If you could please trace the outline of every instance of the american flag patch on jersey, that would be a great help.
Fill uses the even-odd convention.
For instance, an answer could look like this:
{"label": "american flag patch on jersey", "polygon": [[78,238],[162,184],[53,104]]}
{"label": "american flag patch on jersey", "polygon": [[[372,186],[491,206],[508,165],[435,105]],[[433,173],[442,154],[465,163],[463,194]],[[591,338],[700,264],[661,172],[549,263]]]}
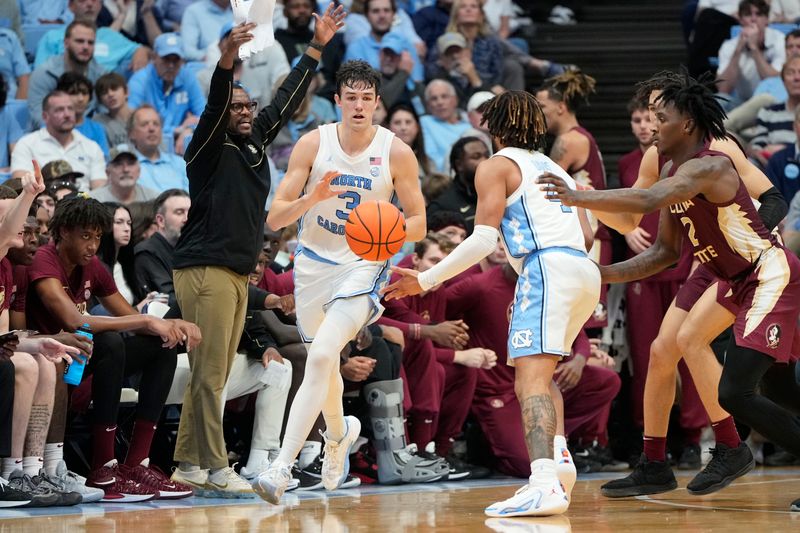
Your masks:
{"label": "american flag patch on jersey", "polygon": [[372,165],[380,166],[382,163],[382,158],[380,157],[370,157],[369,160],[369,164]]}

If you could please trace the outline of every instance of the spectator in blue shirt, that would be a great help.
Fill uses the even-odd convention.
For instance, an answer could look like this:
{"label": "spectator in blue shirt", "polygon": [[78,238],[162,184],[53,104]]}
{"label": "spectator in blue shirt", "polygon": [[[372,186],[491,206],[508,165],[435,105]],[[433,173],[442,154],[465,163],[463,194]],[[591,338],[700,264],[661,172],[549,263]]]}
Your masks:
{"label": "spectator in blue shirt", "polygon": [[77,20],[69,24],[66,30],[61,54],[51,57],[35,69],[31,75],[28,99],[28,106],[33,124],[37,126],[42,122],[42,102],[45,96],[55,89],[58,79],[64,72],[71,71],[78,72],[85,75],[93,84],[106,70],[94,60],[96,30],[92,22]]}
{"label": "spectator in blue shirt", "polygon": [[156,109],[149,105],[145,104],[136,109],[133,113],[129,123],[129,136],[131,143],[135,148],[135,153],[140,163],[141,170],[138,184],[145,188],[152,189],[162,192],[168,189],[179,189],[188,191],[188,181],[185,161],[180,157],[173,154],[164,152],[161,148],[163,135],[160,117]]}
{"label": "spectator in blue shirt", "polygon": [[223,26],[233,20],[231,8],[229,0],[199,0],[186,8],[181,21],[181,32],[185,53],[185,59],[191,61],[204,61],[207,47],[216,41]]}
{"label": "spectator in blue shirt", "polygon": [[109,156],[109,146],[103,125],[85,116],[91,100],[93,88],[91,81],[82,74],[75,72],[66,72],[58,78],[56,90],[65,92],[70,95],[75,113],[75,129],[85,136],[99,145],[107,160]]}
{"label": "spectator in blue shirt", "polygon": [[[119,32],[109,27],[96,28],[95,60],[107,70],[113,70],[125,75],[138,70],[145,66],[148,61],[148,49],[128,39]],[[61,54],[64,49],[65,30],[61,28],[52,30],[45,34],[39,42],[36,49],[35,67],[42,65],[48,58]],[[76,20],[84,21],[97,26],[97,20],[103,4],[98,0],[70,0],[68,5]]]}
{"label": "spectator in blue shirt", "polygon": [[[380,69],[380,60],[379,56],[382,38],[391,32],[396,9],[393,0],[365,0],[365,13],[371,29],[369,34],[359,38],[347,45],[344,61],[359,59],[366,61],[375,69]],[[414,63],[411,75],[411,79],[416,82],[421,82],[425,79],[423,65],[419,58],[417,51],[411,42],[402,35],[392,31],[403,43],[403,48],[411,57]]]}
{"label": "spectator in blue shirt", "polygon": [[31,70],[25,57],[24,51],[17,35],[12,30],[5,28],[0,28],[0,73],[6,81],[7,85],[7,97],[10,99],[18,99],[23,100],[27,98],[28,92],[28,86]]}
{"label": "spectator in blue shirt", "polygon": [[19,9],[23,24],[40,24],[57,23],[66,24],[72,21],[73,17],[71,12],[67,8],[67,0],[18,0]]}
{"label": "spectator in blue shirt", "polygon": [[425,151],[438,172],[446,171],[448,164],[447,160],[452,146],[471,126],[458,106],[458,100],[455,89],[450,82],[438,79],[430,82],[425,90],[425,104],[430,114],[421,117],[420,122],[424,136]]}
{"label": "spectator in blue shirt", "polygon": [[9,168],[10,160],[9,156],[18,140],[23,136],[23,131],[11,110],[6,104],[6,84],[2,75],[0,75],[0,172],[9,172]]}
{"label": "spectator in blue shirt", "polygon": [[145,103],[152,105],[162,117],[164,131],[176,137],[176,147],[182,136],[191,132],[206,104],[206,99],[194,75],[187,69],[183,67],[184,52],[180,36],[174,33],[164,33],[157,38],[154,45],[155,57],[152,63],[132,76],[128,83],[129,95],[128,102],[131,108],[136,108]]}

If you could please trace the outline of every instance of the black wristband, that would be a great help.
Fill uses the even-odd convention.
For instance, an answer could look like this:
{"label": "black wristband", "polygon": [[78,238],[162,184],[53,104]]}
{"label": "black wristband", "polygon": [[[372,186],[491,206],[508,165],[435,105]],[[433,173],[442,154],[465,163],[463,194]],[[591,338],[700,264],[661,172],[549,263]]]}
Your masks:
{"label": "black wristband", "polygon": [[312,48],[321,52],[324,50],[324,45],[323,45],[312,40],[312,41],[309,42],[308,46]]}
{"label": "black wristband", "polygon": [[781,222],[788,212],[788,206],[783,196],[777,188],[773,187],[763,193],[758,199],[761,204],[758,210],[759,215],[767,229],[771,231]]}

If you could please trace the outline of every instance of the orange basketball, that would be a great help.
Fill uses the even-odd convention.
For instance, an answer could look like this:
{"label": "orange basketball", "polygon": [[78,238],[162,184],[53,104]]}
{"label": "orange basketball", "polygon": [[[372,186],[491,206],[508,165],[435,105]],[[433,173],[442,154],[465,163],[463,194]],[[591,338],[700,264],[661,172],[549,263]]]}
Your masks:
{"label": "orange basketball", "polygon": [[345,236],[350,249],[358,256],[369,261],[386,261],[399,251],[405,241],[406,235],[404,217],[397,207],[385,201],[372,201],[360,204],[351,212],[345,226]]}

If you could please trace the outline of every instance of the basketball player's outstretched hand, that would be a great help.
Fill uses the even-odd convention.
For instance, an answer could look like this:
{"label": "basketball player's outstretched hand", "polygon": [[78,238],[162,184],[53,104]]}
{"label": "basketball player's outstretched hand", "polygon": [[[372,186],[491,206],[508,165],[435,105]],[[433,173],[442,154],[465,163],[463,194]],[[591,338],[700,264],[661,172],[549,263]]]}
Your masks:
{"label": "basketball player's outstretched hand", "polygon": [[326,9],[322,17],[315,13],[313,13],[315,20],[315,30],[313,40],[323,45],[327,44],[338,30],[344,26],[344,21],[346,13],[342,5],[340,5],[334,9],[335,4],[331,2]]}
{"label": "basketball player's outstretched hand", "polygon": [[568,206],[575,205],[575,191],[569,187],[562,178],[552,173],[546,172],[537,179],[537,183],[541,185],[540,190],[545,191],[547,199],[561,201],[561,203]]}
{"label": "basketball player's outstretched hand", "polygon": [[408,296],[416,295],[421,293],[422,289],[417,279],[419,272],[415,270],[392,266],[391,270],[396,273],[401,275],[401,278],[381,290],[381,294],[385,297],[386,300],[399,299]]}

